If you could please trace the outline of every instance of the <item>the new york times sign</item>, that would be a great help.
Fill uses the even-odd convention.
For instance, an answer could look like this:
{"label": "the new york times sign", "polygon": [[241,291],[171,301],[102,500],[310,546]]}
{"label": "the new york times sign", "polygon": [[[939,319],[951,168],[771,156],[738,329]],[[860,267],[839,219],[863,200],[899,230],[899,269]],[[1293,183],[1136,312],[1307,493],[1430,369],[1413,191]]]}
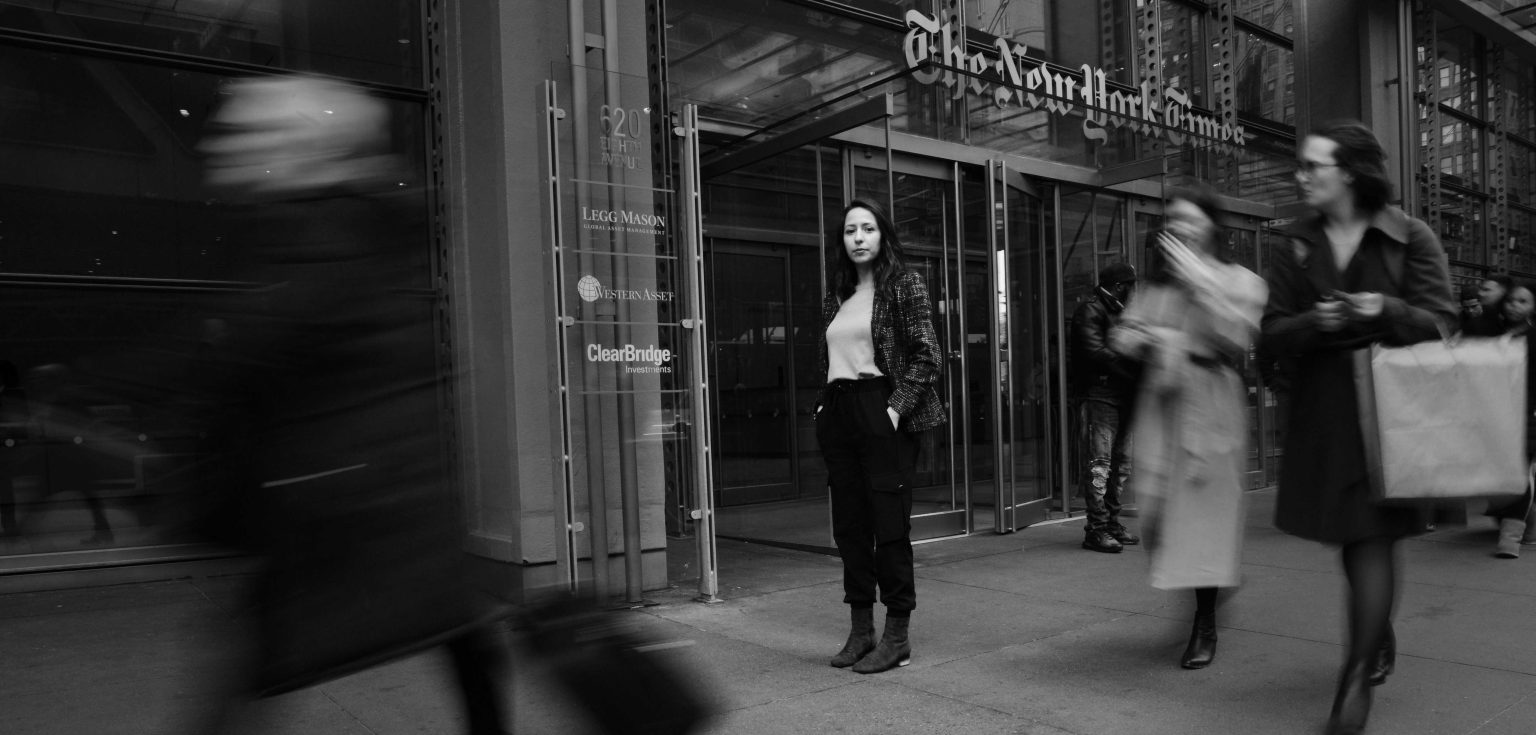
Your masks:
{"label": "the new york times sign", "polygon": [[1016,107],[1066,116],[1082,105],[1084,137],[1095,142],[1107,141],[1109,128],[1127,127],[1142,135],[1162,137],[1175,145],[1183,145],[1191,135],[1233,146],[1244,146],[1248,135],[1241,125],[1223,124],[1218,118],[1192,110],[1188,93],[1172,85],[1155,91],[1146,80],[1134,91],[1108,88],[1104,70],[1083,64],[1080,73],[1063,74],[1049,69],[1044,61],[1027,57],[1027,46],[999,38],[991,51],[968,54],[953,23],[942,23],[935,17],[910,9],[905,16],[909,30],[903,41],[905,64],[921,84],[943,84],[956,100],[969,93],[989,96],[998,108]]}

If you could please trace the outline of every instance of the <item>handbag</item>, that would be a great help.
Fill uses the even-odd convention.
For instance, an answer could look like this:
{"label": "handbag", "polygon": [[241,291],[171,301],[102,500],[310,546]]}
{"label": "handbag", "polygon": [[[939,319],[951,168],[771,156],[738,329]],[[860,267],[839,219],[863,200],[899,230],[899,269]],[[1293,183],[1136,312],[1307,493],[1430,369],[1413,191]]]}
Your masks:
{"label": "handbag", "polygon": [[1528,467],[1525,454],[1527,370],[1526,338],[1505,336],[1496,338],[1440,339],[1399,347],[1384,347],[1378,344],[1354,352],[1354,369],[1369,479],[1375,500],[1384,503],[1464,499],[1516,495],[1524,490]]}

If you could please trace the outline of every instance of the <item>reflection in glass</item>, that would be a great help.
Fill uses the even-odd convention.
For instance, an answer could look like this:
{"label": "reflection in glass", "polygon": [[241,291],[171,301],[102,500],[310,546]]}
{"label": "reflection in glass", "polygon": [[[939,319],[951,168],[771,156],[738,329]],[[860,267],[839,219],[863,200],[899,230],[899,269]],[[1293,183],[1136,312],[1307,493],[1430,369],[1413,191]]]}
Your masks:
{"label": "reflection in glass", "polygon": [[[230,279],[243,267],[232,243],[232,207],[204,183],[203,161],[195,146],[206,130],[208,114],[218,102],[225,76],[120,62],[107,67],[81,57],[11,48],[6,57],[7,83],[15,100],[26,100],[0,116],[0,137],[22,144],[8,150],[8,165],[0,168],[0,245],[0,267],[6,272],[74,276],[207,280]],[[425,165],[421,139],[422,107],[417,102],[385,101],[391,107],[392,145],[407,169],[404,189],[419,193]],[[430,284],[428,245],[412,251],[422,287]],[[425,213],[425,193],[416,200]]]}
{"label": "reflection in glass", "polygon": [[1522,137],[1529,142],[1536,143],[1536,67],[1526,64],[1505,64],[1501,71],[1503,75],[1504,110],[1506,129],[1510,134]]}
{"label": "reflection in glass", "polygon": [[1481,161],[1483,131],[1471,124],[1448,115],[1442,115],[1440,123],[1439,162],[1429,162],[1432,166],[1437,163],[1447,183],[1477,189],[1482,189],[1483,170]]}
{"label": "reflection in glass", "polygon": [[1508,211],[1508,228],[1509,266],[1511,270],[1526,274],[1527,278],[1536,277],[1536,210],[1517,207],[1510,207]]}
{"label": "reflection in glass", "polygon": [[287,70],[314,72],[345,78],[413,87],[421,86],[421,0],[120,0],[0,0],[0,27],[130,47]]}
{"label": "reflection in glass", "polygon": [[[1161,72],[1164,85],[1176,87],[1189,93],[1195,105],[1204,108],[1210,108],[1208,96],[1209,74],[1208,51],[1210,44],[1206,42],[1206,14],[1173,0],[1162,0],[1161,15],[1162,65]],[[1137,49],[1142,54],[1146,49]]]}
{"label": "reflection in glass", "polygon": [[1265,29],[1291,38],[1294,33],[1294,24],[1293,3],[1298,0],[1235,0],[1235,14],[1241,20],[1246,21]]}
{"label": "reflection in glass", "polygon": [[1236,105],[1239,112],[1294,126],[1294,69],[1291,50],[1249,33],[1237,33],[1235,88]]}
{"label": "reflection in glass", "polygon": [[[1478,58],[1479,39],[1471,30],[1456,23],[1446,16],[1436,11],[1438,47],[1434,50],[1437,59],[1436,82],[1440,102],[1452,108],[1474,116],[1482,117],[1481,65]],[[1424,51],[1420,49],[1421,59]]]}
{"label": "reflection in glass", "polygon": [[1505,178],[1508,188],[1509,200],[1513,203],[1536,207],[1536,146],[1531,146],[1509,139],[1506,143],[1508,154],[1508,165]]}
{"label": "reflection in glass", "polygon": [[1440,196],[1440,238],[1449,258],[1454,261],[1475,262],[1484,262],[1484,213],[1485,203],[1482,197],[1449,189],[1443,189]]}

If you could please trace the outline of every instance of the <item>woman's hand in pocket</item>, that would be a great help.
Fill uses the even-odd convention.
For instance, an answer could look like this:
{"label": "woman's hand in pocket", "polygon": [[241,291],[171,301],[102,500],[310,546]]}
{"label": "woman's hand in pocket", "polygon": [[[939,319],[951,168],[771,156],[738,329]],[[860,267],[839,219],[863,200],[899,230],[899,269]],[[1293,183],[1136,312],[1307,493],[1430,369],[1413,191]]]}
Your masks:
{"label": "woman's hand in pocket", "polygon": [[900,414],[894,409],[888,406],[887,407],[886,412],[891,421],[893,429],[899,429]]}

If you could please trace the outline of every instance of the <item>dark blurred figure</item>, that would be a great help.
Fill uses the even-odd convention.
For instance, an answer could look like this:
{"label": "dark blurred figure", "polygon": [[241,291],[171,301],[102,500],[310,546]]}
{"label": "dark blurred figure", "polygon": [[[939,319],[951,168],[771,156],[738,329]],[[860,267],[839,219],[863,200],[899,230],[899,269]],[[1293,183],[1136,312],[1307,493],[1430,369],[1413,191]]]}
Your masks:
{"label": "dark blurred figure", "polygon": [[1495,275],[1482,279],[1476,287],[1464,287],[1460,294],[1462,307],[1460,328],[1464,336],[1494,336],[1507,331],[1502,311],[1505,298],[1512,284],[1512,280],[1507,275]]}
{"label": "dark blurred figure", "polygon": [[1474,284],[1463,284],[1459,290],[1460,310],[1460,333],[1467,335],[1476,335],[1478,331],[1478,323],[1482,319],[1484,312],[1478,291],[1480,286]]}
{"label": "dark blurred figure", "polygon": [[[1521,546],[1536,544],[1536,506],[1533,502],[1533,486],[1528,482],[1523,495],[1509,500],[1491,502],[1485,513],[1498,523],[1498,538],[1494,555],[1499,558],[1512,559],[1520,557]],[[1527,351],[1536,307],[1536,293],[1529,284],[1519,283],[1510,285],[1503,297],[1500,310],[1506,334],[1526,338]],[[1528,461],[1536,454],[1533,450],[1536,446],[1536,391],[1531,390],[1532,364],[1528,354],[1527,359],[1527,374],[1526,441]]]}
{"label": "dark blurred figure", "polygon": [[19,443],[28,439],[30,424],[30,413],[25,392],[21,387],[20,375],[16,365],[8,360],[0,361],[0,535],[9,536],[18,533],[14,481],[17,453],[21,451]]}
{"label": "dark blurred figure", "polygon": [[212,535],[242,544],[265,561],[254,586],[255,640],[227,705],[197,731],[220,732],[235,725],[236,704],[249,697],[287,692],[437,645],[448,646],[473,735],[507,732],[503,648],[491,626],[494,606],[474,591],[467,577],[459,508],[444,482],[437,433],[418,429],[437,422],[437,383],[419,300],[409,296],[409,250],[421,244],[409,235],[412,211],[386,157],[389,117],[384,104],[347,85],[318,78],[286,77],[234,82],[202,148],[208,156],[209,179],[251,205],[252,222],[241,229],[251,238],[256,271],[246,280],[267,285],[227,319],[208,321],[192,362],[196,390],[218,407],[208,422],[217,435],[222,477],[237,489],[214,495],[221,503],[239,504],[209,514]]}
{"label": "dark blurred figure", "polygon": [[1100,271],[1094,296],[1079,306],[1072,317],[1072,385],[1078,411],[1083,460],[1087,462],[1083,479],[1086,514],[1084,549],[1119,554],[1125,545],[1139,544],[1139,537],[1132,534],[1120,523],[1121,499],[1132,469],[1129,448],[1131,412],[1135,398],[1137,364],[1109,349],[1109,332],[1118,322],[1136,283],[1136,270],[1127,263],[1113,263]]}

